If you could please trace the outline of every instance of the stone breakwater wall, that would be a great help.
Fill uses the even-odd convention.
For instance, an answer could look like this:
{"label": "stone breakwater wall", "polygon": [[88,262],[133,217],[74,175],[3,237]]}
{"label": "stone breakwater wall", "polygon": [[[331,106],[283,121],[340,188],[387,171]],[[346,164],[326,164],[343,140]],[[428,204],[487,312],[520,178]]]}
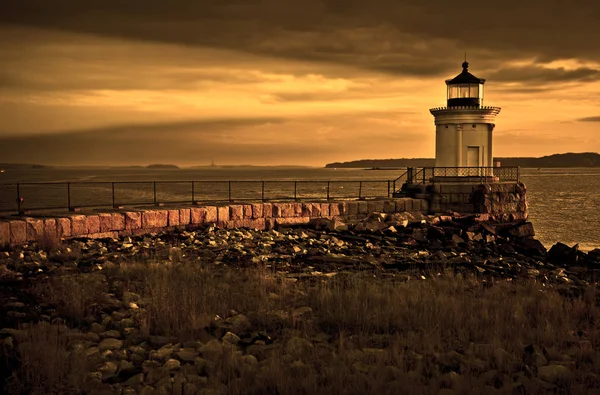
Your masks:
{"label": "stone breakwater wall", "polygon": [[220,228],[250,228],[266,230],[281,226],[302,225],[307,224],[314,218],[353,220],[363,219],[373,212],[392,213],[409,212],[418,213],[429,212],[428,200],[412,198],[391,199],[356,201],[304,202],[280,203],[257,203],[197,206],[173,208],[149,208],[114,211],[97,211],[86,213],[70,213],[61,215],[9,218],[0,219],[0,245],[16,245],[43,240],[47,238],[114,238],[147,234],[179,229],[193,229],[212,224]]}
{"label": "stone breakwater wall", "polygon": [[528,207],[526,191],[526,186],[522,183],[497,183],[483,184],[451,183],[449,184],[438,184],[429,186],[425,194],[419,195],[428,199],[431,213],[444,213],[450,211],[465,214],[485,214],[492,220],[500,222],[514,222],[526,220],[528,216]]}

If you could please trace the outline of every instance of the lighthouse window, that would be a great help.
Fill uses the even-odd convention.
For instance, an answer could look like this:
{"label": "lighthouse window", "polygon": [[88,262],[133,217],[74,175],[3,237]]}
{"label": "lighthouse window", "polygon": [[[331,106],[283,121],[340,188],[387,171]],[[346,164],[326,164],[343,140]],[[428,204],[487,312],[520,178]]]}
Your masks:
{"label": "lighthouse window", "polygon": [[474,125],[473,123],[472,128],[475,129],[476,127],[475,123]]}

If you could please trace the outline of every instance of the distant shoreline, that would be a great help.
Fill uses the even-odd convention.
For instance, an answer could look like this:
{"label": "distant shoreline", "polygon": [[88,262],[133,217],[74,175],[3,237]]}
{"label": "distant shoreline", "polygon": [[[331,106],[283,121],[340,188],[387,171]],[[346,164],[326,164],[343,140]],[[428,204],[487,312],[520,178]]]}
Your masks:
{"label": "distant shoreline", "polygon": [[[537,158],[531,157],[498,157],[494,158],[494,162],[500,162],[501,166],[517,166],[525,168],[560,168],[593,167],[600,167],[600,154],[596,153],[567,153],[563,154],[556,154]],[[372,170],[398,170],[399,168],[414,167],[433,167],[435,164],[435,159],[431,158],[401,158],[399,159],[366,159],[344,162],[337,162],[325,164],[325,168],[360,168]]]}

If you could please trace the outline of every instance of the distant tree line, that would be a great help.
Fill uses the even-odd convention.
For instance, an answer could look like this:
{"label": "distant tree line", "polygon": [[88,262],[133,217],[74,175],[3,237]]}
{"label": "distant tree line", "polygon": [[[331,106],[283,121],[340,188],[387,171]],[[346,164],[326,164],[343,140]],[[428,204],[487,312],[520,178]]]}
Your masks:
{"label": "distant tree line", "polygon": [[[540,157],[500,157],[494,158],[494,162],[501,162],[501,166],[515,166],[539,168],[546,167],[600,167],[600,154],[588,152],[590,153],[574,153],[556,154]],[[325,168],[387,168],[410,167],[429,167],[434,166],[435,160],[430,158],[415,158],[411,159],[405,158],[399,159],[367,159],[345,162],[336,162],[327,164]]]}

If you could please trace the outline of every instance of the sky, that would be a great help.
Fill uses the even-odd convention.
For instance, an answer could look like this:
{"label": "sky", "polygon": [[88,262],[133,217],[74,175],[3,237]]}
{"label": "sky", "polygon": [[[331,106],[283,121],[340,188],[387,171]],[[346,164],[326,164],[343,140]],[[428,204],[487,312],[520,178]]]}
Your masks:
{"label": "sky", "polygon": [[486,79],[484,104],[501,107],[494,132],[494,156],[541,156],[559,152],[600,152],[600,1],[588,0],[573,2],[558,0],[507,0],[500,2],[432,0],[169,0],[3,0],[0,15],[0,162],[39,163],[51,165],[121,165],[171,163],[182,166],[215,164],[290,165],[321,166],[329,162],[363,159],[435,157],[435,127],[429,109],[446,105],[446,80],[459,74],[466,51],[472,74]]}

